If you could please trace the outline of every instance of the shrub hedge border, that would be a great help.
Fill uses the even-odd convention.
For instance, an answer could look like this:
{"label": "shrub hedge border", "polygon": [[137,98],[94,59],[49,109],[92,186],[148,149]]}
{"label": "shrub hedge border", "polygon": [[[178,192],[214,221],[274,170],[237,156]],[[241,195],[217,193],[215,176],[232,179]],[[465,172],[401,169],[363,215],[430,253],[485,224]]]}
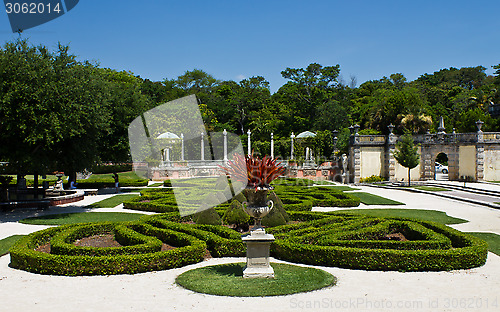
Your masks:
{"label": "shrub hedge border", "polygon": [[[200,262],[203,258],[206,248],[205,242],[186,234],[172,231],[165,231],[160,238],[173,240],[174,245],[182,246],[171,250],[138,254],[93,256],[87,255],[59,255],[46,253],[34,250],[39,246],[49,242],[52,237],[72,226],[55,227],[33,233],[22,238],[10,249],[11,267],[24,270],[32,273],[73,276],[78,275],[97,275],[130,274],[181,267],[190,264]],[[136,238],[143,237],[138,232]]]}
{"label": "shrub hedge border", "polygon": [[[146,216],[137,221],[118,223],[94,223],[62,226],[33,233],[20,239],[11,249],[11,267],[35,273],[61,275],[90,275],[129,274],[174,268],[201,261],[208,248],[213,257],[245,256],[246,248],[238,233],[226,227],[218,226],[185,224],[176,222],[182,219],[175,212],[160,215]],[[282,260],[305,264],[369,270],[428,271],[466,269],[484,265],[487,255],[487,245],[484,241],[441,224],[426,221],[397,218],[380,218],[352,215],[345,213],[291,212],[290,217],[294,220],[302,219],[310,221],[267,229],[277,238],[271,246],[271,255]],[[111,248],[78,247],[71,244],[77,239],[101,233],[114,233],[116,238],[125,247]],[[391,229],[403,227],[416,241],[395,242],[378,240],[368,241],[362,240]],[[50,242],[55,252],[50,254],[36,251],[37,247]],[[158,251],[161,242],[178,247],[168,251]],[[357,238],[347,240],[341,238]]]}

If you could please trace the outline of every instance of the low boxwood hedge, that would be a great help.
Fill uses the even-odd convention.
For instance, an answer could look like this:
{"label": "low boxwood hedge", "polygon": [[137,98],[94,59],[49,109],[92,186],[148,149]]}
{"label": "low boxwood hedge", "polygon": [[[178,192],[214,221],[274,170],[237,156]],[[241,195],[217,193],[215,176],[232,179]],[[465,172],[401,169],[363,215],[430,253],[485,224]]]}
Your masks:
{"label": "low boxwood hedge", "polygon": [[[223,226],[180,223],[192,220],[192,216],[181,217],[177,211],[166,213],[141,217],[138,221],[115,223],[108,222],[62,226],[33,233],[19,240],[11,249],[11,266],[35,273],[65,275],[129,274],[177,267],[201,261],[208,250],[213,257],[245,256],[246,248],[238,232]],[[381,218],[342,212],[289,211],[290,224],[266,229],[277,238],[271,245],[271,256],[283,260],[305,264],[369,270],[427,271],[465,269],[484,265],[487,255],[487,245],[484,241],[441,224],[427,221],[398,218]],[[79,247],[73,244],[76,240],[104,233],[112,234],[122,247],[113,248]],[[150,196],[152,202],[172,200],[171,193],[146,191],[143,197]],[[407,241],[389,241],[388,234],[402,233]],[[51,254],[37,251],[38,246],[51,243]],[[163,243],[178,247],[168,251],[160,251]],[[217,214],[222,215],[227,204],[216,207]],[[330,195],[316,195],[316,200],[322,200]],[[299,196],[306,196],[304,191]]]}
{"label": "low boxwood hedge", "polygon": [[[267,231],[274,234],[277,239],[271,246],[271,252],[274,257],[288,261],[314,265],[333,266],[345,268],[371,270],[426,271],[464,269],[480,266],[485,263],[487,255],[487,246],[486,242],[438,223],[424,221],[362,217],[360,222],[345,215],[341,215],[337,218],[330,216],[298,225],[278,227]],[[386,241],[377,239],[384,233],[390,233],[396,228],[405,232],[411,240],[407,241]],[[330,227],[323,225],[325,221],[334,224]]]}
{"label": "low boxwood hedge", "polygon": [[150,271],[161,270],[179,267],[202,261],[207,245],[202,241],[184,233],[169,231],[169,239],[175,239],[174,244],[181,247],[166,251],[152,252],[133,254],[103,255],[98,256],[86,255],[64,255],[41,252],[36,250],[37,247],[50,242],[52,237],[63,231],[68,230],[69,225],[40,231],[28,235],[21,239],[10,249],[11,267],[35,273],[58,275],[98,275],[121,274],[131,274]]}

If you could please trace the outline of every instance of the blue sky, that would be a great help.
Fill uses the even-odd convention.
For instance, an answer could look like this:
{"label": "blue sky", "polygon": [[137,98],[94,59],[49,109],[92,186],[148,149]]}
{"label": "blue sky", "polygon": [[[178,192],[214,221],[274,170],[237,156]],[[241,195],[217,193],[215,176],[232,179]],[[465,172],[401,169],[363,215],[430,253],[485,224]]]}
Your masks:
{"label": "blue sky", "polygon": [[[426,73],[431,73],[443,68],[481,65],[488,68],[487,73],[492,74],[491,66],[500,63],[500,20],[497,15],[500,10],[500,0],[453,1],[382,1],[297,1],[293,0],[281,1],[253,1],[135,0],[81,0],[76,7],[63,16],[40,26],[25,31],[22,35],[35,45],[42,44],[54,49],[58,42],[69,45],[71,52],[83,60],[95,60],[103,67],[131,71],[135,74],[155,81],[174,78],[193,68],[202,69],[219,79],[236,81],[258,75],[264,76],[270,83],[273,92],[286,82],[279,73],[288,67],[297,68],[316,62],[324,66],[340,64],[342,77],[347,83],[353,75],[359,83],[401,72],[411,81]],[[0,14],[0,43],[16,39],[18,35],[12,33],[6,12]]]}

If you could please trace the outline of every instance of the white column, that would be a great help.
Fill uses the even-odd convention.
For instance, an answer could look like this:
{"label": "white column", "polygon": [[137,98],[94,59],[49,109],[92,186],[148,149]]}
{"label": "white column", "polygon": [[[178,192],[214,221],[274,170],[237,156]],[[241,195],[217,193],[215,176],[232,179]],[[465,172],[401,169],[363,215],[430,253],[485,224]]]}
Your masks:
{"label": "white column", "polygon": [[205,133],[201,132],[201,159],[202,161],[206,160],[204,158],[204,134]]}
{"label": "white column", "polygon": [[294,159],[294,140],[295,136],[293,132],[292,131],[291,138],[291,155],[290,159]]}
{"label": "white column", "polygon": [[181,161],[184,161],[185,160],[184,155],[185,152],[184,147],[184,136],[182,132],[181,135]]}
{"label": "white column", "polygon": [[306,147],[306,153],[305,157],[306,161],[309,161],[309,147]]}
{"label": "white column", "polygon": [[273,133],[271,133],[271,158],[275,159],[274,158],[274,144]]}
{"label": "white column", "polygon": [[226,162],[228,160],[227,155],[227,132],[225,128],[223,132],[224,138],[222,139],[224,139],[223,143],[224,147],[224,159],[222,159]]}
{"label": "white column", "polygon": [[167,147],[166,152],[166,161],[169,162],[170,162],[170,147]]}
{"label": "white column", "polygon": [[247,155],[250,156],[251,154],[251,132],[249,129],[247,132],[248,138],[247,136],[248,140]]}

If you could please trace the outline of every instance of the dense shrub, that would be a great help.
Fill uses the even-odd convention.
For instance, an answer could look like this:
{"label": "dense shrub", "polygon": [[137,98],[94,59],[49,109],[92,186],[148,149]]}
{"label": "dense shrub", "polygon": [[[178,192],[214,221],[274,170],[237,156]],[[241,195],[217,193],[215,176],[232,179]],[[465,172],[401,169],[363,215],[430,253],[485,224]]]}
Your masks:
{"label": "dense shrub", "polygon": [[108,165],[106,164],[102,164],[98,165],[93,168],[92,169],[92,173],[97,174],[110,174],[114,172],[125,172],[132,171],[132,164],[129,164],[126,163],[122,164],[112,164]]}
{"label": "dense shrub", "polygon": [[360,183],[374,183],[386,181],[386,178],[380,176],[372,175],[373,176],[362,178],[360,179]]}
{"label": "dense shrub", "polygon": [[234,225],[236,226],[246,224],[250,221],[250,216],[244,211],[243,206],[238,200],[234,199],[231,202],[231,203],[225,212],[222,219],[223,219],[224,224],[229,225]]}
{"label": "dense shrub", "polygon": [[196,224],[215,225],[222,225],[222,220],[221,218],[214,208],[209,208],[211,209],[206,209],[193,215],[193,220],[194,220]]}

